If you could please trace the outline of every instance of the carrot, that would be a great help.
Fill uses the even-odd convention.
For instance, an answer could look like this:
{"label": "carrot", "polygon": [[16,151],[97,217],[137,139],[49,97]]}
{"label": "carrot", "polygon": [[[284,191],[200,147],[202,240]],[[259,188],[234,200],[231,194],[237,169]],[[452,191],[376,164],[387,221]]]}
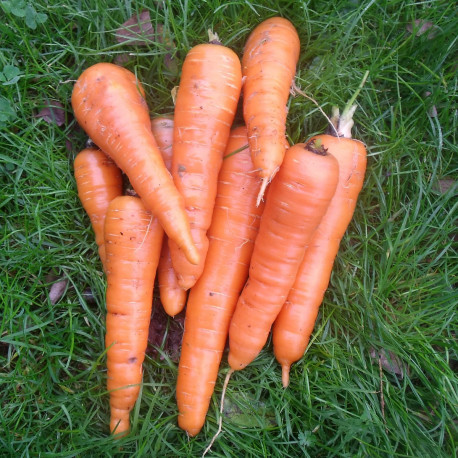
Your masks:
{"label": "carrot", "polygon": [[72,95],[72,105],[77,120],[95,143],[114,160],[117,165],[126,173],[135,191],[141,198],[146,208],[156,215],[167,234],[177,243],[191,263],[198,263],[199,255],[193,243],[188,219],[184,207],[184,200],[177,190],[170,175],[165,166],[151,130],[151,123],[143,89],[133,73],[121,67],[108,63],[98,63],[85,70],[77,80]]}
{"label": "carrot", "polygon": [[[170,252],[168,244],[168,238],[164,237],[158,268],[157,276],[161,302],[166,313],[171,316],[174,316],[181,312],[186,303],[187,293],[178,284],[177,278],[172,264]],[[171,171],[172,163],[173,121],[173,117],[167,116],[161,116],[152,120],[151,125],[152,131],[164,160],[167,170]]]}
{"label": "carrot", "polygon": [[229,364],[233,370],[240,370],[254,360],[266,342],[271,326],[279,312],[294,281],[307,244],[324,214],[335,191],[338,175],[338,164],[333,156],[320,151],[309,151],[304,143],[300,143],[288,149],[283,163],[278,173],[272,182],[267,196],[265,209],[263,214],[250,265],[249,278],[240,296],[230,325],[229,336]]}
{"label": "carrot", "polygon": [[340,242],[353,216],[358,196],[362,188],[366,167],[366,149],[363,143],[351,138],[352,117],[354,108],[345,112],[339,120],[337,111],[334,117],[337,121],[337,130],[339,137],[332,135],[319,135],[312,138],[307,142],[309,148],[318,148],[333,155],[339,163],[339,181],[332,200],[306,251],[293,286],[273,328],[273,342],[275,355],[282,368],[282,386],[287,387],[289,383],[289,373],[291,364],[302,357],[307,347],[323,297],[328,286],[334,261],[339,249]]}
{"label": "carrot", "polygon": [[124,435],[129,431],[129,413],[137,400],[142,379],[142,365],[147,344],[148,332],[152,306],[154,279],[160,253],[163,231],[157,220],[147,211],[139,197],[122,196],[114,199],[108,207],[105,224],[107,286],[106,297],[107,314],[106,321],[106,337],[108,380],[107,387],[110,393],[110,404],[111,410],[110,429],[112,433]]}
{"label": "carrot", "polygon": [[109,204],[114,198],[122,194],[122,177],[121,172],[114,162],[105,154],[100,150],[96,148],[86,148],[77,154],[74,163],[74,171],[78,193],[81,202],[90,219],[95,235],[96,242],[98,246],[99,256],[104,266],[105,263],[105,247],[103,231],[106,212]]}
{"label": "carrot", "polygon": [[206,233],[210,225],[216,195],[217,179],[240,94],[242,81],[240,60],[232,50],[219,44],[209,43],[197,45],[188,52],[183,65],[181,79],[176,99],[174,122],[173,155],[172,173],[176,187],[184,197],[194,242],[199,251],[200,261],[195,267],[189,263],[183,255],[180,248],[173,240],[169,242],[173,265],[176,271],[179,285],[184,289],[192,287],[202,273],[209,242]]}
{"label": "carrot", "polygon": [[259,169],[262,180],[262,184],[258,197],[258,204],[263,197],[266,187],[278,170],[283,160],[285,152],[285,138],[287,109],[286,104],[288,100],[291,85],[295,75],[300,49],[300,41],[296,30],[289,20],[279,17],[273,17],[263,22],[252,31],[246,43],[242,60],[242,69],[245,80],[243,87],[243,114],[248,129],[249,143],[255,168]]}
{"label": "carrot", "polygon": [[226,150],[228,154],[246,146],[243,150],[226,158],[223,162],[218,181],[218,191],[211,225],[208,232],[210,242],[204,272],[190,292],[187,307],[181,357],[179,365],[177,388],[177,400],[179,411],[178,424],[191,436],[196,435],[203,426],[213,391],[226,341],[230,319],[240,292],[247,278],[249,262],[257,233],[263,206],[256,207],[256,197],[260,179],[252,173],[253,167],[247,143],[246,127],[238,127],[232,131]]}

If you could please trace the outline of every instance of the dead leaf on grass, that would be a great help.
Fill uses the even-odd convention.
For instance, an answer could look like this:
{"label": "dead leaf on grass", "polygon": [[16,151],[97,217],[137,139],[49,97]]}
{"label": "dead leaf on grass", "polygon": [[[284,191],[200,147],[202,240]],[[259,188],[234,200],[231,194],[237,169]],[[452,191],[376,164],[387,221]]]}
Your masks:
{"label": "dead leaf on grass", "polygon": [[375,350],[373,347],[370,351],[370,355],[373,359],[378,361],[380,358],[380,362],[383,369],[391,373],[399,376],[403,378],[406,370],[406,366],[402,360],[389,350],[388,353],[385,349]]}
{"label": "dead leaf on grass", "polygon": [[438,180],[438,190],[441,194],[445,194],[446,193],[455,185],[456,181],[453,179],[444,178]]}
{"label": "dead leaf on grass", "polygon": [[49,293],[49,298],[52,305],[54,305],[60,300],[64,293],[67,287],[68,281],[67,279],[62,279],[52,284]]}
{"label": "dead leaf on grass", "polygon": [[413,24],[411,23],[406,26],[407,32],[414,33],[418,37],[424,34],[429,31],[428,36],[427,34],[427,39],[432,40],[437,34],[438,28],[435,24],[430,21],[420,19],[416,19]]}
{"label": "dead leaf on grass", "polygon": [[34,115],[35,118],[40,118],[47,122],[51,124],[53,123],[59,126],[63,125],[65,122],[65,110],[62,104],[58,101],[51,100],[45,107],[40,110],[38,114]]}
{"label": "dead leaf on grass", "polygon": [[132,46],[139,45],[146,45],[150,41],[154,41],[156,36],[152,25],[149,11],[145,10],[138,15],[135,15],[122,24],[122,26],[116,31],[115,35],[117,42]]}

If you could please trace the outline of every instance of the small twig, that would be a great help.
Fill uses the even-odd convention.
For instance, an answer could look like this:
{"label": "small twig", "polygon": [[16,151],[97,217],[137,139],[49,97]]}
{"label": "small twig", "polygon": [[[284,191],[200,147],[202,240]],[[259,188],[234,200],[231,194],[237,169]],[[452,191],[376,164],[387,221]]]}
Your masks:
{"label": "small twig", "polygon": [[321,107],[316,100],[309,96],[305,93],[296,85],[295,81],[293,81],[292,88],[293,91],[296,92],[306,98],[312,102],[317,106],[319,110],[327,120],[330,125],[332,127],[336,134],[336,136],[339,136],[337,131],[333,123],[330,118],[329,118]]}
{"label": "small twig", "polygon": [[223,386],[220,409],[220,415],[218,423],[218,429],[214,436],[213,437],[210,443],[205,450],[202,455],[202,458],[209,452],[217,437],[218,437],[222,430],[223,408],[225,395],[230,378],[234,371],[233,369],[230,369],[226,376]]}

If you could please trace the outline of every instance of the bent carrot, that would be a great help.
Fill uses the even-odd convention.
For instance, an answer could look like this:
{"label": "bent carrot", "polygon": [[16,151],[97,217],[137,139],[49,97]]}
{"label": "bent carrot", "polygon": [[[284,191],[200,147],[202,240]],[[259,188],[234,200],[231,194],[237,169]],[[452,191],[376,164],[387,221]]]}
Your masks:
{"label": "bent carrot", "polygon": [[282,386],[287,387],[289,383],[289,373],[291,364],[302,357],[307,347],[323,297],[328,286],[334,261],[339,249],[340,242],[353,216],[358,196],[362,188],[366,167],[366,149],[363,143],[357,140],[351,139],[351,120],[353,112],[343,114],[343,119],[337,120],[337,130],[339,137],[331,135],[319,135],[312,138],[307,142],[308,147],[318,148],[333,155],[339,163],[339,181],[332,200],[306,251],[293,286],[277,318],[273,328],[273,342],[276,359],[282,365]]}
{"label": "bent carrot", "polygon": [[[202,275],[190,292],[186,311],[185,326],[177,383],[178,425],[191,436],[196,435],[203,426],[213,391],[227,337],[229,322],[240,292],[246,280],[249,263],[258,229],[263,206],[256,207],[256,198],[260,180],[253,172],[253,167],[249,149],[245,149],[226,158],[223,162],[218,181],[218,191],[211,225],[208,232],[210,243],[204,270]],[[226,150],[228,154],[239,149],[247,144],[247,135],[245,126],[233,129]]]}
{"label": "bent carrot", "polygon": [[208,247],[207,230],[210,225],[216,194],[217,179],[240,94],[242,81],[240,60],[232,50],[219,44],[208,43],[197,45],[188,52],[183,65],[181,79],[176,99],[174,122],[173,155],[172,173],[175,184],[185,200],[186,210],[191,226],[192,237],[199,251],[200,261],[197,265],[191,265],[183,255],[180,248],[173,240],[169,242],[173,265],[177,275],[179,285],[186,290],[194,285],[202,272]]}
{"label": "bent carrot", "polygon": [[104,232],[106,244],[106,266],[107,280],[106,303],[107,311],[105,340],[107,351],[107,387],[110,394],[110,406],[111,410],[110,429],[112,433],[124,435],[129,431],[129,413],[137,400],[142,379],[142,364],[145,356],[152,305],[154,280],[160,253],[163,231],[157,219],[148,212],[139,198],[130,196],[122,196],[114,199],[109,205],[106,217]]}
{"label": "bent carrot", "polygon": [[229,335],[229,364],[233,370],[240,370],[254,360],[266,342],[271,327],[293,284],[307,244],[324,214],[335,191],[338,175],[338,165],[334,156],[316,151],[312,152],[307,149],[305,144],[297,144],[287,150],[283,164],[270,186],[250,265],[249,278],[238,301],[230,326]]}
{"label": "bent carrot", "polygon": [[[172,264],[170,250],[168,244],[168,238],[164,237],[158,268],[157,276],[161,302],[166,313],[173,317],[182,311],[186,303],[187,292],[178,285],[177,278]],[[171,171],[172,163],[173,125],[174,127],[173,117],[167,116],[162,116],[153,119],[151,123],[151,128],[165,163],[167,170]]]}
{"label": "bent carrot", "polygon": [[198,263],[199,255],[193,243],[188,219],[184,207],[184,200],[177,190],[169,173],[166,169],[151,130],[149,113],[144,97],[144,92],[135,75],[126,69],[110,63],[98,63],[87,69],[82,73],[75,84],[72,95],[72,106],[77,120],[95,143],[114,160],[119,167],[126,173],[135,191],[141,198],[146,208],[156,215],[168,236],[172,238],[182,250],[191,263]]}
{"label": "bent carrot", "polygon": [[74,173],[79,197],[82,204],[90,219],[95,235],[96,244],[98,245],[99,256],[103,266],[105,263],[105,247],[103,231],[106,212],[109,204],[114,198],[122,194],[122,176],[121,172],[114,162],[104,153],[100,150],[96,148],[86,148],[77,154],[74,161]]}
{"label": "bent carrot", "polygon": [[244,117],[248,130],[249,142],[254,165],[260,172],[262,179],[262,185],[258,197],[258,203],[263,197],[266,187],[278,170],[283,160],[285,152],[285,142],[287,103],[291,86],[296,72],[296,66],[299,58],[300,44],[299,38],[296,30],[289,20],[279,17],[273,17],[259,24],[251,33],[246,43],[242,60],[242,69],[245,80],[243,87],[243,109]]}

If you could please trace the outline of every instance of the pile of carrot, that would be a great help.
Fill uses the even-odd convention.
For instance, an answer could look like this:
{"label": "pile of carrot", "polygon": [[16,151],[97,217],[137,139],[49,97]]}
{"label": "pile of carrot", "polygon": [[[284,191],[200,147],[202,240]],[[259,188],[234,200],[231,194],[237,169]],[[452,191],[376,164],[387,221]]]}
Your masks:
{"label": "pile of carrot", "polygon": [[[193,437],[203,428],[228,336],[230,373],[243,369],[257,357],[272,330],[275,357],[281,366],[283,387],[288,387],[290,366],[304,356],[328,283],[341,240],[352,218],[363,183],[366,166],[366,151],[363,143],[350,137],[355,107],[352,99],[341,115],[335,109],[329,134],[319,135],[290,147],[286,139],[287,104],[301,49],[298,33],[290,21],[276,16],[259,24],[248,37],[241,61],[233,51],[215,40],[193,47],[185,57],[173,115],[151,119],[142,84],[132,72],[111,63],[99,63],[85,70],[76,81],[71,100],[76,119],[97,146],[78,153],[74,166],[79,197],[91,221],[107,281],[106,312],[107,385],[110,395],[110,430],[117,438],[130,432],[129,415],[139,395],[156,277],[164,310],[172,317],[186,308],[185,325],[176,390],[179,426]],[[233,126],[237,107],[242,95],[245,125]],[[122,174],[126,175],[133,190],[125,196]]]}

